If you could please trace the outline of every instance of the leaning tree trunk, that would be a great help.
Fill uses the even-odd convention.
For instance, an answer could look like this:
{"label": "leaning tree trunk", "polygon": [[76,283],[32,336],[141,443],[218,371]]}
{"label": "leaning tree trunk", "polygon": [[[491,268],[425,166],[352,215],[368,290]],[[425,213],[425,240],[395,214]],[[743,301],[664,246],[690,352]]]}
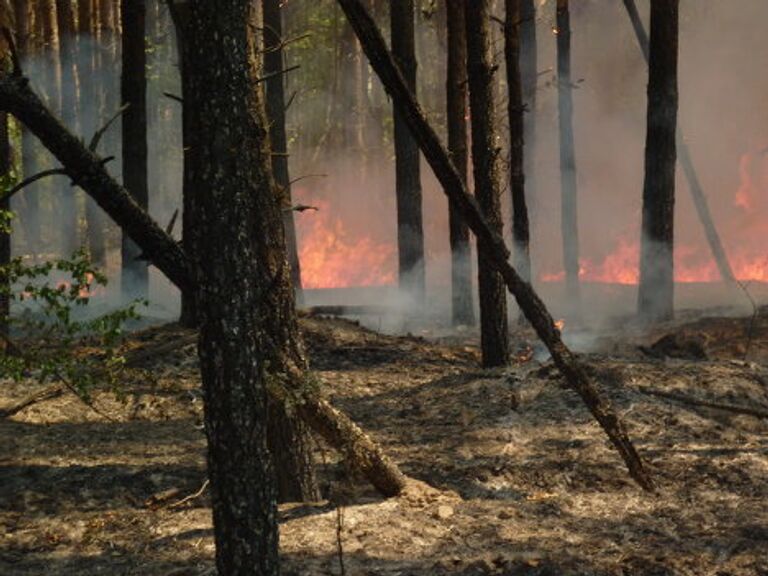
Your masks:
{"label": "leaning tree trunk", "polygon": [[291,186],[288,161],[288,142],[286,130],[286,112],[284,67],[283,32],[281,6],[281,0],[262,0],[265,35],[264,57],[264,75],[269,78],[265,83],[267,115],[270,129],[270,139],[273,152],[272,165],[276,183],[281,194],[284,211],[284,223],[292,280],[296,293],[297,304],[303,307],[303,294],[294,215],[292,209]]}
{"label": "leaning tree trunk", "polygon": [[569,0],[557,0],[556,12],[557,30],[557,53],[560,153],[561,199],[561,228],[563,251],[563,261],[565,272],[567,306],[570,313],[578,318],[580,314],[579,247],[577,189],[577,182],[573,125],[573,89],[571,75],[571,38]]}
{"label": "leaning tree trunk", "polygon": [[506,0],[505,4],[506,10],[504,32],[504,39],[508,94],[509,147],[509,171],[512,211],[512,232],[515,254],[515,266],[524,280],[531,282],[530,243],[530,230],[525,187],[524,114],[525,110],[521,72],[521,52],[522,0]]}
{"label": "leaning tree trunk", "polygon": [[647,127],[645,157],[645,174],[643,197],[640,279],[638,298],[638,313],[643,320],[651,322],[672,318],[674,307],[674,268],[673,257],[676,143],[675,139],[678,107],[677,71],[678,67],[678,0],[651,0],[651,13]]}
{"label": "leaning tree trunk", "polygon": [[[122,142],[123,176],[125,186],[139,205],[147,211],[149,201],[148,182],[147,104],[146,51],[145,40],[146,6],[145,0],[121,0],[122,30],[122,57],[121,98],[122,104],[128,106],[122,116]],[[121,247],[122,265],[121,288],[124,299],[147,298],[149,290],[149,273],[147,262],[140,257],[141,253],[137,245],[127,236],[123,234]]]}
{"label": "leaning tree trunk", "polygon": [[[468,139],[467,120],[468,110],[467,101],[468,95],[466,67],[466,32],[464,12],[465,8],[465,0],[446,0],[447,37],[448,55],[446,88],[447,100],[448,149],[452,160],[466,183],[468,175]],[[451,252],[452,319],[454,325],[474,325],[475,319],[473,300],[471,253],[468,228],[453,204],[449,204],[449,228]]]}
{"label": "leaning tree trunk", "polygon": [[[467,37],[467,64],[471,114],[473,167],[476,196],[486,218],[493,231],[500,235],[503,229],[500,203],[501,153],[496,127],[497,119],[493,93],[493,81],[494,67],[492,62],[490,32],[490,0],[478,0],[466,3],[465,10]],[[478,277],[483,365],[487,367],[507,365],[509,358],[509,343],[506,292],[503,279],[492,263],[490,248],[483,238],[478,238]]]}
{"label": "leaning tree trunk", "polygon": [[590,379],[581,361],[562,341],[560,333],[546,307],[528,282],[524,282],[508,260],[510,253],[502,238],[487,221],[479,205],[469,194],[459,173],[396,66],[380,32],[359,0],[337,0],[356,32],[372,66],[405,119],[450,202],[455,205],[476,237],[486,245],[493,266],[500,271],[507,286],[534,329],[551,354],[554,362],[568,383],[581,397],[587,407],[606,433],[624,461],[632,477],[646,490],[653,490],[653,483],[628,435],[621,419]]}
{"label": "leaning tree trunk", "polygon": [[[394,131],[396,174],[397,227],[399,262],[399,287],[418,307],[424,303],[425,293],[425,277],[424,244],[422,209],[422,194],[420,176],[420,157],[418,145],[413,138],[399,112],[394,110]],[[416,92],[416,69],[414,17],[414,0],[399,0],[390,4],[391,26],[392,33],[391,38],[393,55],[411,90]]]}

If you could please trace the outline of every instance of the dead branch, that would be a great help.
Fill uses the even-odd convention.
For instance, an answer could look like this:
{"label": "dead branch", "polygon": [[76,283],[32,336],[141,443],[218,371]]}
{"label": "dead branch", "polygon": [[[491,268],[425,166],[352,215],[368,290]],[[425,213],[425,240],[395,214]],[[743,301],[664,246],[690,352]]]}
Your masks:
{"label": "dead branch", "polygon": [[9,200],[22,190],[38,181],[51,176],[57,175],[68,176],[66,170],[59,168],[53,169],[46,170],[25,179],[14,186],[3,195],[2,200]]}
{"label": "dead branch", "polygon": [[182,97],[169,92],[163,92],[163,95],[168,98],[179,103],[183,104],[184,102],[183,98]]}
{"label": "dead branch", "polygon": [[204,493],[208,486],[211,480],[207,479],[202,485],[199,490],[192,494],[187,496],[176,502],[172,503],[167,506],[170,509],[178,508],[186,503],[198,498]]}
{"label": "dead branch", "polygon": [[768,419],[768,409],[753,408],[717,402],[709,401],[671,392],[661,390],[645,386],[642,386],[637,388],[641,393],[668,399],[685,404],[694,406],[698,406],[730,412],[738,414],[747,415],[763,419]]}
{"label": "dead branch", "polygon": [[0,418],[8,418],[20,412],[28,407],[41,402],[61,396],[65,391],[65,387],[60,383],[56,383],[27,397],[16,404],[6,409],[0,410]]}
{"label": "dead branch", "polygon": [[308,174],[300,176],[291,180],[288,184],[289,187],[296,183],[309,178],[323,178],[328,177],[328,174],[317,173],[319,174]]}
{"label": "dead branch", "polygon": [[298,93],[297,91],[294,91],[291,95],[284,107],[284,111],[286,111],[286,113],[293,103]]}
{"label": "dead branch", "polygon": [[292,206],[284,209],[284,212],[303,212],[311,210],[312,211],[319,211],[319,208],[315,206],[298,204],[298,205]]}
{"label": "dead branch", "polygon": [[561,336],[548,309],[529,283],[525,282],[509,262],[511,253],[501,236],[493,232],[477,202],[469,193],[459,173],[437,134],[428,121],[416,98],[409,89],[391,55],[381,33],[360,0],[337,0],[351,25],[371,65],[384,85],[399,113],[406,123],[456,211],[461,214],[479,242],[485,246],[488,258],[504,279],[508,289],[515,297],[519,306],[547,348],[568,385],[578,393],[587,407],[606,433],[626,464],[630,474],[640,486],[647,490],[653,490],[653,483],[628,435],[624,424],[608,400],[604,398],[586,371],[580,359],[562,342]]}
{"label": "dead branch", "polygon": [[22,73],[18,51],[13,34],[8,27],[3,27],[2,33],[8,45],[12,63],[12,75],[19,77],[23,74]]}
{"label": "dead branch", "polygon": [[281,76],[296,70],[300,68],[300,65],[295,65],[284,69],[272,72],[265,75],[261,77],[256,79],[254,83],[259,84],[266,81],[276,77]]}
{"label": "dead branch", "polygon": [[749,282],[742,282],[737,280],[738,287],[742,290],[752,306],[753,312],[748,326],[747,335],[747,341],[744,354],[743,359],[747,360],[754,336],[754,330],[759,313],[759,308],[748,288]]}
{"label": "dead branch", "polygon": [[118,111],[111,117],[108,120],[104,125],[95,132],[88,147],[91,152],[96,152],[99,143],[102,137],[115,121],[123,115],[130,107],[130,103],[126,103],[118,109]]}
{"label": "dead branch", "polygon": [[196,333],[166,342],[156,346],[142,348],[136,351],[126,354],[126,359],[125,366],[131,368],[139,367],[147,361],[156,357],[180,349],[197,342],[198,337]]}

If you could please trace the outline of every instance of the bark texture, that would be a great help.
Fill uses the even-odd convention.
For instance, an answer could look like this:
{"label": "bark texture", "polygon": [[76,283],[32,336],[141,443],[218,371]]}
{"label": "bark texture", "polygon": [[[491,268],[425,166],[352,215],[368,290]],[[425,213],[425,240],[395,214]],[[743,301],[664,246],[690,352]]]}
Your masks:
{"label": "bark texture", "polygon": [[[399,288],[413,299],[417,306],[423,304],[425,295],[424,243],[422,209],[422,194],[420,174],[420,159],[419,148],[399,112],[394,109],[394,133],[396,172],[397,228],[399,263]],[[417,65],[415,51],[414,6],[413,0],[398,0],[390,4],[391,28],[392,32],[391,39],[393,55],[411,91],[416,92]]]}
{"label": "bark texture", "polygon": [[[495,234],[501,235],[503,228],[501,213],[501,149],[496,127],[497,119],[493,88],[494,65],[492,61],[490,27],[490,0],[480,0],[465,3],[465,14],[467,37],[467,64],[472,130],[472,152],[475,193],[486,220]],[[483,365],[489,367],[506,365],[509,361],[509,342],[506,292],[503,279],[492,263],[491,249],[482,237],[478,237],[478,284],[480,308],[481,342]]]}
{"label": "bark texture", "polygon": [[557,0],[556,11],[557,33],[558,106],[559,114],[561,195],[561,229],[563,248],[563,260],[569,311],[572,316],[579,317],[580,307],[578,207],[577,180],[573,125],[573,88],[571,74],[571,37],[569,0]]}
{"label": "bark texture", "polygon": [[676,145],[676,133],[678,102],[677,71],[678,63],[678,0],[651,0],[651,22],[648,95],[647,130],[645,154],[645,172],[643,199],[640,280],[638,299],[638,311],[641,318],[650,322],[672,318],[674,311],[674,266],[673,257]]}
{"label": "bark texture", "polygon": [[[468,105],[467,101],[468,95],[466,65],[467,58],[466,51],[465,0],[446,0],[447,38],[448,59],[447,66],[447,111],[448,149],[452,160],[466,184],[468,173],[468,131],[467,127]],[[454,325],[475,325],[475,317],[473,297],[471,253],[469,238],[469,231],[463,219],[454,206],[449,203],[449,228],[451,252],[452,318]]]}
{"label": "bark texture", "polygon": [[502,238],[487,222],[478,204],[469,194],[459,172],[451,161],[450,157],[401,75],[388,51],[383,37],[359,0],[337,0],[356,32],[373,68],[405,118],[449,200],[458,209],[477,238],[485,242],[493,264],[501,273],[508,288],[540,338],[550,352],[555,363],[569,386],[575,390],[606,433],[624,461],[632,477],[646,490],[653,490],[653,483],[632,443],[620,418],[589,377],[581,361],[562,341],[560,333],[545,305],[530,285],[522,279],[508,260],[510,253]]}
{"label": "bark texture", "polygon": [[[0,231],[0,334],[7,337],[9,329],[10,309],[10,293],[11,287],[7,276],[1,272],[11,263],[11,233]],[[0,111],[0,176],[6,183],[11,175],[13,167],[13,156],[9,126],[9,117],[7,113]],[[0,199],[0,211],[8,212],[10,208],[10,198]],[[5,341],[0,345],[0,349],[5,349]]]}
{"label": "bark texture", "polygon": [[[124,185],[142,208],[147,211],[149,202],[148,178],[147,107],[146,48],[145,44],[146,6],[145,0],[121,0],[122,29],[122,57],[121,100],[123,105],[129,106],[122,116],[122,148]],[[137,297],[147,298],[149,289],[149,278],[147,262],[139,257],[141,253],[138,247],[127,235],[123,235],[121,248],[122,262],[121,286],[124,298],[129,299]]]}
{"label": "bark texture", "polygon": [[512,211],[512,235],[514,244],[515,266],[524,280],[531,282],[530,243],[530,229],[525,186],[525,150],[524,117],[525,109],[521,69],[521,52],[522,0],[506,0],[505,5],[506,10],[504,32],[504,41],[508,94],[509,148],[509,175]]}

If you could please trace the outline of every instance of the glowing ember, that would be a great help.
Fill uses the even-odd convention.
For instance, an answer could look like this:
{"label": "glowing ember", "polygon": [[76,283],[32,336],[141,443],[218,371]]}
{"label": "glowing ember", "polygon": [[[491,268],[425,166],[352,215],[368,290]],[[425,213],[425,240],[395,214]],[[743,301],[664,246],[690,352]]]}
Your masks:
{"label": "glowing ember", "polygon": [[308,203],[318,207],[319,211],[302,213],[296,217],[297,233],[303,287],[308,288],[332,288],[386,285],[393,284],[396,279],[396,250],[394,245],[376,242],[371,236],[358,236],[348,231],[332,205],[327,201],[315,199]]}
{"label": "glowing ember", "polygon": [[556,321],[555,320],[554,324],[558,331],[562,332],[565,326],[565,319],[561,319]]}

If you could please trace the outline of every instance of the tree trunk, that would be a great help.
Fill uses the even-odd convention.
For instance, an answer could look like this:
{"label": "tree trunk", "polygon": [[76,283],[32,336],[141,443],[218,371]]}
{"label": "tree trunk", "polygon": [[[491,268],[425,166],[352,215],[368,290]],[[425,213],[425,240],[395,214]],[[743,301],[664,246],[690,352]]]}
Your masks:
{"label": "tree trunk", "polygon": [[[501,235],[503,229],[500,201],[500,179],[501,175],[499,142],[496,126],[498,120],[493,95],[493,81],[494,67],[492,61],[490,33],[490,0],[478,0],[465,3],[465,13],[467,36],[467,64],[471,114],[473,167],[476,196],[486,219],[495,234]],[[489,367],[506,365],[509,360],[509,343],[506,292],[502,277],[493,265],[489,247],[483,238],[478,238],[478,278],[483,366]]]}
{"label": "tree trunk", "polygon": [[530,244],[530,230],[525,188],[524,114],[525,110],[521,72],[521,42],[522,0],[506,0],[505,4],[506,12],[505,16],[504,39],[508,94],[508,116],[510,135],[510,147],[509,170],[512,207],[512,233],[515,257],[515,266],[524,280],[531,282]]}
{"label": "tree trunk", "polygon": [[192,191],[199,211],[195,227],[191,230],[193,271],[197,284],[197,309],[200,332],[199,350],[205,405],[205,414],[217,565],[220,575],[279,575],[277,510],[274,474],[267,444],[267,387],[269,381],[266,350],[272,336],[262,317],[264,302],[283,287],[272,285],[285,271],[280,207],[272,182],[267,134],[253,56],[258,49],[255,34],[250,25],[255,5],[249,0],[235,0],[225,3],[198,2],[190,4],[187,54],[195,65],[188,67],[188,88],[195,94],[194,124],[199,131],[197,158],[199,163],[191,168]]}
{"label": "tree trunk", "polygon": [[280,0],[262,0],[264,25],[265,30],[264,75],[276,74],[265,82],[267,115],[269,121],[271,146],[275,153],[272,158],[272,167],[284,209],[284,223],[292,280],[296,293],[297,305],[303,306],[303,295],[294,216],[294,212],[289,209],[292,204],[288,158],[287,153],[288,147],[286,122],[285,80],[283,76],[284,62],[282,14]]}
{"label": "tree trunk", "polygon": [[[394,109],[394,132],[396,175],[397,228],[399,263],[399,288],[412,301],[414,306],[421,307],[425,301],[425,277],[424,244],[422,209],[422,195],[420,175],[420,158],[419,149],[408,128],[398,111]],[[402,73],[410,89],[415,93],[417,68],[415,49],[414,0],[399,0],[390,4],[392,52],[396,62]]]}
{"label": "tree trunk", "polygon": [[[448,148],[452,161],[459,171],[463,181],[467,183],[468,171],[468,139],[467,122],[468,108],[467,103],[466,32],[464,12],[464,0],[446,0],[447,40],[448,55],[446,88],[447,94],[447,110]],[[449,228],[451,252],[452,318],[454,325],[474,325],[475,319],[473,300],[471,253],[468,228],[454,206],[449,203]]]}
{"label": "tree trunk", "polygon": [[546,307],[528,282],[523,281],[508,260],[510,253],[502,238],[487,221],[479,205],[468,193],[465,184],[433,128],[429,124],[424,113],[398,70],[381,34],[359,0],[337,0],[353,27],[374,69],[406,121],[449,200],[459,211],[476,237],[486,245],[494,267],[500,271],[508,288],[540,338],[549,350],[556,365],[563,375],[568,385],[577,392],[610,439],[624,461],[632,477],[646,490],[653,490],[653,483],[633,445],[619,416],[590,379],[579,358],[562,342],[560,333]]}
{"label": "tree trunk", "polygon": [[651,0],[651,15],[647,129],[645,156],[645,175],[643,195],[642,237],[638,305],[638,313],[643,320],[651,322],[672,319],[674,307],[674,270],[673,255],[676,147],[675,141],[678,105],[677,71],[678,65],[678,0]]}
{"label": "tree trunk", "polygon": [[[124,185],[142,208],[148,210],[148,164],[146,82],[146,52],[145,41],[146,7],[145,0],[122,0],[121,5],[122,27],[122,57],[121,100],[123,105],[129,106],[122,116],[122,148]],[[147,262],[139,257],[141,253],[135,243],[124,234],[121,247],[122,263],[121,287],[124,299],[147,298],[149,290],[149,279]]]}
{"label": "tree trunk", "polygon": [[[535,172],[536,126],[538,79],[538,61],[536,19],[537,14],[535,0],[521,0],[520,25],[520,70],[525,112],[524,117],[524,167],[525,181],[529,211],[535,201]],[[531,277],[533,277],[533,270],[530,271]]]}
{"label": "tree trunk", "polygon": [[[64,123],[77,131],[79,95],[77,80],[77,61],[75,15],[71,0],[56,0],[56,11],[59,36],[59,51],[61,71],[61,112]],[[77,204],[77,190],[72,188],[65,184],[66,188],[63,193],[59,195],[59,205],[58,224],[62,233],[61,248],[63,256],[67,258],[80,247],[79,232],[79,222]]]}
{"label": "tree trunk", "polygon": [[[706,237],[721,277],[725,282],[733,285],[737,282],[710,211],[707,199],[695,168],[682,128],[678,125],[676,140],[680,163],[689,186],[690,192]],[[624,0],[637,40],[646,62],[649,58],[649,41],[634,0]]]}
{"label": "tree trunk", "polygon": [[571,38],[569,0],[557,0],[556,12],[557,30],[557,53],[560,153],[561,197],[561,231],[562,237],[567,301],[569,313],[576,318],[580,317],[581,300],[579,274],[579,246],[577,181],[573,126],[573,104],[571,70]]}

